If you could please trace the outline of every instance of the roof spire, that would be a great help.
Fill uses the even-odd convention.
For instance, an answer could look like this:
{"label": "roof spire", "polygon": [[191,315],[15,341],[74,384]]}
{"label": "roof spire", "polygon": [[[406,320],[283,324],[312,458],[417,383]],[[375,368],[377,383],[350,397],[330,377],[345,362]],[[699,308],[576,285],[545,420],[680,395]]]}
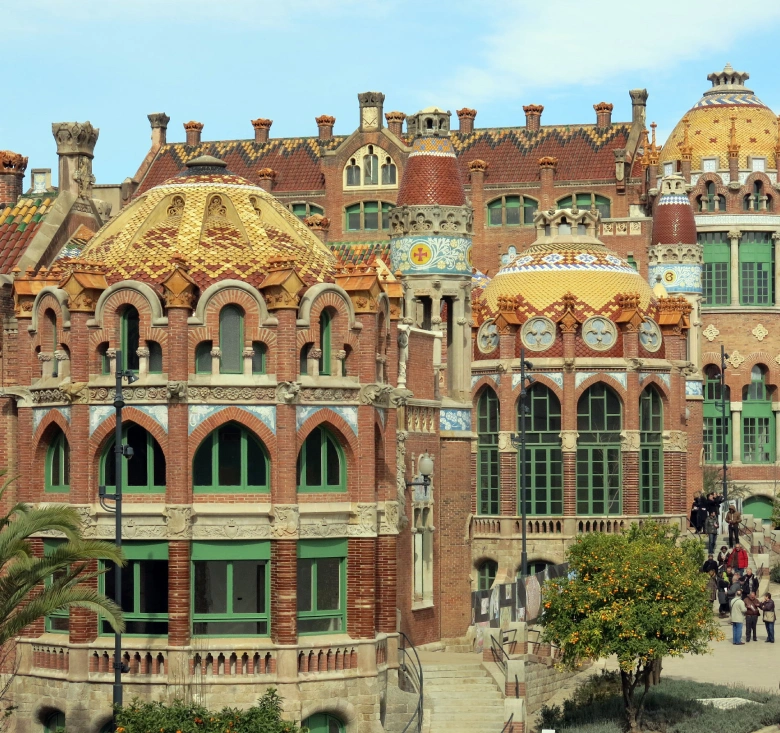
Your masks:
{"label": "roof spire", "polygon": [[681,156],[683,160],[691,160],[692,158],[693,148],[689,138],[690,119],[687,115],[683,118],[684,130],[684,135],[683,140],[680,145]]}
{"label": "roof spire", "polygon": [[736,122],[737,116],[735,108],[732,108],[732,112],[730,116],[731,125],[730,132],[730,136],[728,148],[728,153],[730,158],[736,158],[739,153],[740,147],[737,141],[736,132]]}

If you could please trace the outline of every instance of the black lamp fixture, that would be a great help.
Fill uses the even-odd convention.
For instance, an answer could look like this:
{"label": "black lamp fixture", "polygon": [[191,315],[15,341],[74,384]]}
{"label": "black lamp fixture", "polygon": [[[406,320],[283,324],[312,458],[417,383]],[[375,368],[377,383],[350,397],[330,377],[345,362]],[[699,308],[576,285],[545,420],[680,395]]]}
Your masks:
{"label": "black lamp fixture", "polygon": [[[116,416],[115,437],[115,493],[107,494],[105,485],[99,486],[99,501],[102,508],[106,511],[115,513],[115,546],[120,550],[122,545],[122,458],[129,459],[134,455],[132,447],[123,443],[122,409],[125,405],[122,389],[124,378],[130,385],[139,379],[133,371],[121,369],[123,359],[121,350],[117,350],[115,356],[116,372],[114,404]],[[116,730],[116,711],[122,705],[123,695],[121,674],[129,671],[129,666],[123,663],[121,647],[121,632],[115,632],[113,703],[114,708],[113,721],[113,729]],[[122,567],[117,564],[114,568],[114,591],[115,601],[121,608],[122,588]],[[108,505],[109,500],[114,502],[113,508]]]}
{"label": "black lamp fixture", "polygon": [[526,577],[528,573],[527,548],[527,537],[526,520],[527,516],[526,495],[527,472],[526,467],[526,422],[527,408],[526,404],[527,392],[527,385],[531,384],[536,380],[531,376],[526,376],[526,370],[533,368],[532,364],[525,360],[525,347],[520,348],[520,381],[521,385],[519,403],[520,418],[519,423],[520,433],[511,435],[511,443],[518,451],[518,458],[520,465],[520,488],[521,518],[521,534],[522,538],[521,553],[521,576]]}
{"label": "black lamp fixture", "polygon": [[414,487],[419,486],[423,487],[423,492],[426,499],[428,498],[428,491],[431,484],[431,478],[434,466],[432,458],[426,451],[420,458],[418,466],[418,474],[422,478],[405,482],[407,487]]}

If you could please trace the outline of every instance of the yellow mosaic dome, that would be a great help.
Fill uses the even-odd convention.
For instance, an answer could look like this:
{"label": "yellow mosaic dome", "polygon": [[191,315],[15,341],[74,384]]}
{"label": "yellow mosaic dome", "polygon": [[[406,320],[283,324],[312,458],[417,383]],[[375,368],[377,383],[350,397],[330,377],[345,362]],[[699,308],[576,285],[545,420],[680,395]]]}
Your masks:
{"label": "yellow mosaic dome", "polygon": [[188,162],[184,172],[147,191],[124,209],[97,233],[80,255],[82,259],[105,264],[109,283],[130,278],[158,285],[171,272],[173,260],[184,260],[189,268],[189,274],[202,290],[219,280],[239,279],[256,286],[261,284],[267,272],[270,259],[280,257],[294,261],[300,277],[308,284],[323,281],[333,273],[335,262],[333,254],[305,225],[270,194],[254,184],[227,171],[224,162],[207,155]]}
{"label": "yellow mosaic dome", "polygon": [[682,160],[683,149],[688,146],[692,155],[691,169],[697,171],[703,170],[702,158],[718,158],[717,169],[728,169],[728,149],[731,142],[731,128],[733,115],[735,143],[739,145],[739,169],[748,169],[748,157],[766,158],[766,168],[775,167],[775,151],[778,141],[778,124],[776,115],[743,83],[750,77],[748,73],[734,71],[728,64],[722,72],[713,73],[708,76],[712,86],[676,126],[662,148],[659,163]]}
{"label": "yellow mosaic dome", "polygon": [[[647,311],[654,298],[652,289],[642,276],[626,261],[610,250],[593,235],[594,228],[589,226],[585,233],[570,233],[577,230],[577,223],[560,225],[554,221],[542,230],[542,236],[527,249],[502,266],[483,291],[482,297],[492,311],[497,313],[499,296],[515,297],[520,295],[527,305],[528,315],[538,314],[554,317],[560,314],[562,297],[571,292],[577,299],[577,315],[587,318],[596,315],[614,315],[620,311],[617,295],[638,294],[640,310]],[[578,214],[567,210],[557,214],[568,214],[570,223]]]}

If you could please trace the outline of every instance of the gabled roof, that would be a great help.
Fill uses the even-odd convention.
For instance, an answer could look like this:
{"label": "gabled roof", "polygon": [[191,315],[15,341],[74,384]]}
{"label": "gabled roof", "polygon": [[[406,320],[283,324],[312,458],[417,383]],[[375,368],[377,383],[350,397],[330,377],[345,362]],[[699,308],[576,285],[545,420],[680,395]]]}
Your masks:
{"label": "gabled roof", "polygon": [[263,168],[272,168],[276,173],[274,193],[324,189],[324,180],[319,161],[321,152],[334,149],[345,140],[346,136],[335,136],[327,140],[320,140],[316,137],[304,138],[279,138],[260,143],[250,140],[216,141],[204,142],[196,146],[188,146],[183,143],[165,144],[160,150],[139,187],[138,193],[142,193],[174,176],[185,169],[186,161],[206,154],[224,160],[229,170],[253,183],[258,181],[258,171]]}
{"label": "gabled roof", "polygon": [[331,242],[327,244],[338,260],[340,264],[369,264],[375,257],[390,265],[390,243],[388,238],[387,240],[371,242]]}
{"label": "gabled roof", "polygon": [[56,193],[48,193],[39,197],[22,197],[14,207],[6,207],[0,214],[0,273],[9,273],[14,268],[39,229],[56,196]]}

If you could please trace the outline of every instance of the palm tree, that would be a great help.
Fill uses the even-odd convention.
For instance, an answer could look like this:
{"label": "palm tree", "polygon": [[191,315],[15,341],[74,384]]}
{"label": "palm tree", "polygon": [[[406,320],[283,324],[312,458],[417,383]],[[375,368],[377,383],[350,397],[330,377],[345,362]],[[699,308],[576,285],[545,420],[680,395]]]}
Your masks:
{"label": "palm tree", "polygon": [[[57,505],[42,507],[32,507],[23,503],[16,503],[4,516],[0,515],[0,647],[19,636],[27,626],[57,611],[66,610],[72,606],[84,608],[99,614],[117,631],[123,630],[124,623],[121,610],[117,604],[84,583],[106,571],[88,569],[94,561],[103,560],[124,565],[123,554],[114,545],[101,541],[85,539],[81,536],[81,521],[78,514],[72,507]],[[31,542],[32,536],[51,531],[62,533],[66,539],[43,557],[35,557]],[[0,504],[8,487],[14,479],[7,479],[0,490]],[[0,469],[0,478],[7,472]]]}

